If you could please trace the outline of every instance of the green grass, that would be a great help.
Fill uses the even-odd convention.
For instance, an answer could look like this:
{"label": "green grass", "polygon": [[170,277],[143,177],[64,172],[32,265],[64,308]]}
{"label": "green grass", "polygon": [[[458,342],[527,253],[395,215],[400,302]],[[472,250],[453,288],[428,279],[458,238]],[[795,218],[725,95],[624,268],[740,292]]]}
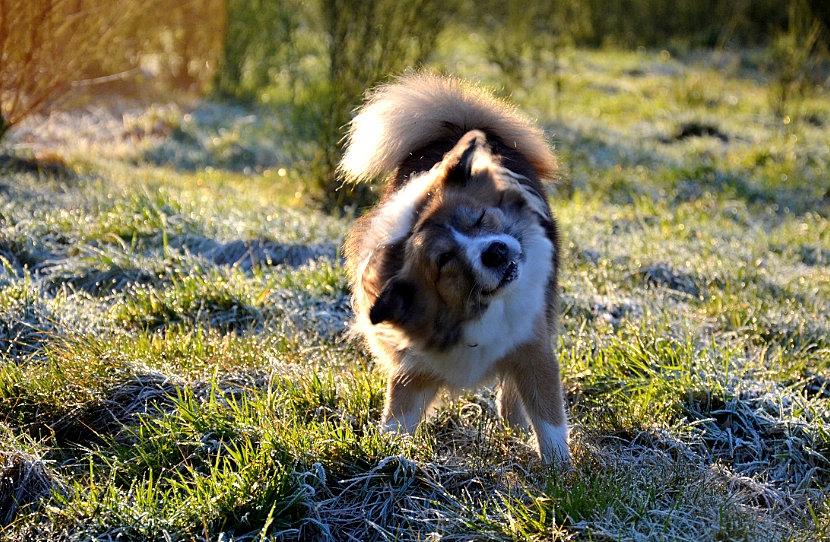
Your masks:
{"label": "green grass", "polygon": [[[480,61],[482,44],[472,38],[439,54],[435,62],[510,95],[549,132],[563,164],[563,181],[550,194],[562,231],[562,329],[558,351],[570,405],[574,467],[565,473],[546,469],[535,459],[529,435],[506,428],[496,419],[493,389],[486,388],[446,399],[414,437],[394,437],[378,432],[385,377],[346,327],[350,314],[344,268],[336,252],[350,220],[329,217],[303,205],[308,193],[280,138],[286,132],[272,113],[207,102],[188,112],[161,105],[124,117],[130,140],[80,145],[73,138],[49,143],[71,171],[58,177],[10,171],[0,175],[0,534],[8,540],[259,540],[270,539],[375,540],[809,540],[827,537],[830,524],[830,310],[830,98],[825,90],[802,105],[806,117],[785,124],[770,113],[766,81],[751,66],[753,57],[699,53],[676,59],[664,52],[565,51],[560,96],[545,77],[522,89],[504,89],[495,68]],[[678,135],[694,125],[711,127],[726,138]],[[64,133],[51,122],[32,125],[31,132]]]}

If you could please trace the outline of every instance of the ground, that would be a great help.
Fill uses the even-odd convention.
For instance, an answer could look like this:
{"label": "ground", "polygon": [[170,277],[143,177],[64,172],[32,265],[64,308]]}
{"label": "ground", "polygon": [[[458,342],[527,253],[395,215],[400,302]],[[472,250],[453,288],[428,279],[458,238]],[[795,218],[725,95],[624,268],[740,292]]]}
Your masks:
{"label": "ground", "polygon": [[363,540],[812,540],[830,536],[830,512],[824,500],[830,480],[830,97],[820,93],[801,104],[799,118],[773,118],[767,97],[769,83],[746,56],[568,51],[561,60],[561,93],[552,78],[518,89],[499,86],[492,68],[470,65],[468,50],[440,61],[513,97],[549,134],[562,163],[562,178],[550,196],[562,233],[562,331],[557,343],[570,410],[574,464],[568,472],[545,468],[536,461],[528,434],[513,432],[497,420],[491,388],[448,398],[413,438],[382,435],[378,427],[384,379],[359,341],[348,335],[348,292],[338,249],[350,221],[309,210],[301,170],[291,163],[278,113],[219,104],[94,107],[34,119],[19,128],[5,151],[41,157],[41,168],[7,160],[0,175],[0,509],[0,533],[8,540],[276,539]]}

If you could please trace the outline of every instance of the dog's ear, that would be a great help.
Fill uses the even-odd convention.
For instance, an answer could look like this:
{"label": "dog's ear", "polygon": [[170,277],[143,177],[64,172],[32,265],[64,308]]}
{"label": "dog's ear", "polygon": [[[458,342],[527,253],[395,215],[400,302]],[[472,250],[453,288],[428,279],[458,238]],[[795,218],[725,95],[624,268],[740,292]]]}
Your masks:
{"label": "dog's ear", "polygon": [[455,184],[463,185],[471,178],[473,161],[476,153],[478,151],[486,146],[486,136],[481,130],[472,130],[463,135],[453,148],[445,156],[443,160],[446,173],[445,176],[445,182]]}
{"label": "dog's ear", "polygon": [[521,188],[509,188],[501,193],[500,199],[498,205],[501,210],[510,216],[525,215],[541,218],[545,222],[550,221],[550,212],[545,201],[537,192],[519,187]]}
{"label": "dog's ear", "polygon": [[544,197],[538,191],[524,183],[512,173],[508,173],[499,177],[498,182],[499,188],[503,188],[500,195],[499,205],[503,210],[520,211],[527,209],[541,216],[545,217],[549,216],[549,209]]}
{"label": "dog's ear", "polygon": [[410,282],[402,279],[394,278],[387,282],[376,299],[369,312],[369,317],[372,325],[384,322],[402,324],[410,318],[415,298],[416,286]]}

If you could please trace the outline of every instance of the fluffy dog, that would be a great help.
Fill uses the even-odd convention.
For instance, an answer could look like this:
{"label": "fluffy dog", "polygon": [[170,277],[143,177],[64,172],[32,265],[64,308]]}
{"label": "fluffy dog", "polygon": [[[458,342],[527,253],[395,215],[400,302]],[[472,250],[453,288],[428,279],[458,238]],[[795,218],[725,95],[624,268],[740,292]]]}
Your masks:
{"label": "fluffy dog", "polygon": [[557,328],[558,234],[541,181],[552,177],[557,164],[540,131],[509,106],[478,89],[451,78],[416,73],[376,89],[350,124],[347,148],[339,169],[351,181],[386,177],[386,187],[378,205],[356,221],[348,235],[344,247],[352,289],[356,328],[365,338],[373,353],[388,371],[388,386],[382,424],[388,430],[412,432],[432,405],[440,388],[466,389],[497,378],[499,382],[498,406],[501,417],[520,428],[532,425],[543,461],[569,462],[568,431],[558,363],[553,346]]}

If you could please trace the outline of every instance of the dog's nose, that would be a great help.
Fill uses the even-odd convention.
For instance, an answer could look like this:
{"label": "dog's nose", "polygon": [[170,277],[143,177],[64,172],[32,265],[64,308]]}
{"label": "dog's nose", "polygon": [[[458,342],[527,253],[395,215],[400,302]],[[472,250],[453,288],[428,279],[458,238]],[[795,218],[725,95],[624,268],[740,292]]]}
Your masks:
{"label": "dog's nose", "polygon": [[486,267],[493,268],[497,268],[505,264],[508,259],[509,250],[506,244],[500,241],[493,242],[482,252],[481,257],[482,264]]}

